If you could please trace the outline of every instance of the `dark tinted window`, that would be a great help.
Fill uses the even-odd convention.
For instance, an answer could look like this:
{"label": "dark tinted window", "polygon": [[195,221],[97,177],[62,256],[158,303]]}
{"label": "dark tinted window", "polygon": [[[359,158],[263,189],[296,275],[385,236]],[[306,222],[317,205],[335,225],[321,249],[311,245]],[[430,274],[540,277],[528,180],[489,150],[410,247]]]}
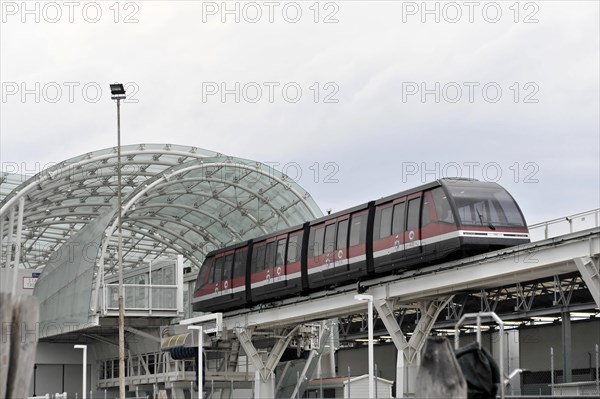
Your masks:
{"label": "dark tinted window", "polygon": [[286,241],[287,240],[283,239],[278,241],[277,246],[277,251],[275,263],[275,266],[282,266],[284,263],[285,249],[286,245]]}
{"label": "dark tinted window", "polygon": [[325,234],[324,253],[328,253],[333,251],[335,249],[334,244],[335,246],[335,224],[331,224],[325,227]]}
{"label": "dark tinted window", "polygon": [[407,226],[407,232],[418,230],[419,228],[419,206],[420,198],[416,198],[409,201],[408,207]]}
{"label": "dark tinted window", "polygon": [[341,249],[346,248],[347,244],[348,231],[348,227],[349,223],[348,220],[344,220],[338,223],[337,240],[337,244],[336,248]]}
{"label": "dark tinted window", "polygon": [[367,215],[368,214],[364,213],[359,215],[352,215],[351,221],[350,234],[350,241],[349,245],[353,246],[361,244],[364,244],[366,236],[366,231]]}
{"label": "dark tinted window", "polygon": [[245,272],[247,256],[247,252],[248,251],[244,250],[235,253],[233,278],[245,277]]}
{"label": "dark tinted window", "polygon": [[390,206],[382,209],[381,212],[381,217],[379,235],[380,238],[384,238],[391,235],[392,217],[392,212],[393,208]]}
{"label": "dark tinted window", "polygon": [[277,243],[274,241],[267,244],[266,253],[266,258],[265,262],[266,268],[270,268],[274,267],[275,263],[276,255],[276,247]]}
{"label": "dark tinted window", "polygon": [[300,260],[300,250],[301,240],[302,234],[298,234],[289,237],[288,243],[287,258],[287,264],[296,262]]}
{"label": "dark tinted window", "polygon": [[431,213],[429,197],[428,195],[424,195],[423,200],[423,206],[421,214],[421,226],[425,226],[430,223],[431,223]]}
{"label": "dark tinted window", "polygon": [[505,190],[498,186],[486,187],[481,187],[474,186],[470,187],[452,187],[451,193],[456,204],[458,213],[463,225],[488,226],[504,226],[525,227],[525,222],[515,202]]}
{"label": "dark tinted window", "polygon": [[252,273],[260,272],[260,271],[264,270],[265,255],[266,247],[265,245],[261,245],[259,246],[255,246],[253,251],[252,258],[251,266],[252,270]]}
{"label": "dark tinted window", "polygon": [[441,187],[439,187],[431,191],[431,193],[435,206],[437,217],[437,222],[449,223],[453,224],[455,223],[453,214],[451,208],[450,204],[446,195]]}
{"label": "dark tinted window", "polygon": [[404,228],[405,214],[405,202],[404,202],[394,205],[393,209],[392,230],[392,234],[398,234],[402,232]]}
{"label": "dark tinted window", "polygon": [[212,257],[210,258],[206,258],[203,263],[200,269],[197,279],[196,286],[200,287],[204,286],[207,282],[207,278],[208,274],[211,269],[213,259]]}
{"label": "dark tinted window", "polygon": [[313,237],[312,241],[311,239],[313,251],[313,256],[317,256],[323,253],[323,249],[324,231],[325,231],[324,227],[322,227],[311,230],[311,234]]}
{"label": "dark tinted window", "polygon": [[227,280],[231,279],[233,266],[233,258],[234,258],[233,254],[226,256],[223,268],[223,280]]}
{"label": "dark tinted window", "polygon": [[213,272],[211,274],[209,281],[209,283],[215,283],[221,281],[223,272],[224,257],[220,257],[215,260],[213,268]]}

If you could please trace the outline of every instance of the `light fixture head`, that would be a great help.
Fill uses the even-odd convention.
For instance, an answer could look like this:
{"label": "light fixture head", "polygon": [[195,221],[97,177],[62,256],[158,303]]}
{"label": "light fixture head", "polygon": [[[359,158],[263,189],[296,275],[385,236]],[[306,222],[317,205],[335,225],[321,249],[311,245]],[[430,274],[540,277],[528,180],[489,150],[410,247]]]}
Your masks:
{"label": "light fixture head", "polygon": [[371,301],[373,300],[373,296],[372,295],[362,294],[358,294],[354,296],[354,299],[360,301]]}
{"label": "light fixture head", "polygon": [[115,84],[110,84],[111,96],[112,100],[118,99],[116,100],[124,99],[126,96],[124,85],[120,83],[113,83]]}

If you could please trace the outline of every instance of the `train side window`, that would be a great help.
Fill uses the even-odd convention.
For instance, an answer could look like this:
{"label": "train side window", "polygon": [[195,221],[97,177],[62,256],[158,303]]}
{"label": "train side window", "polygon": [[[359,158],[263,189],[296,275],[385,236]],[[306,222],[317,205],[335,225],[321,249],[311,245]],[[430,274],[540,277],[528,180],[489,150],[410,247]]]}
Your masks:
{"label": "train side window", "polygon": [[387,237],[391,235],[392,217],[392,213],[393,207],[389,206],[385,208],[382,208],[381,215],[381,220],[380,224],[379,237],[383,238]]}
{"label": "train side window", "polygon": [[415,231],[419,229],[419,203],[422,198],[416,198],[409,201],[408,206],[407,227],[406,231],[410,232],[411,231]]}
{"label": "train side window", "polygon": [[233,276],[234,279],[245,276],[245,272],[247,256],[247,252],[248,251],[244,250],[243,251],[239,251],[235,253],[234,261]]}
{"label": "train side window", "polygon": [[324,252],[324,253],[328,253],[333,251],[335,248],[335,224],[331,224],[327,226],[326,225],[325,230]]}
{"label": "train side window", "polygon": [[213,283],[220,282],[222,279],[223,271],[224,257],[220,257],[215,260],[212,272],[209,281],[209,283]]}
{"label": "train side window", "polygon": [[438,222],[448,223],[455,224],[454,216],[453,215],[450,204],[446,195],[441,187],[438,187],[431,191],[431,195],[435,206]]}
{"label": "train side window", "polygon": [[197,282],[196,286],[197,285],[198,287],[203,286],[207,283],[207,279],[209,271],[212,271],[211,267],[213,262],[213,257],[205,259],[198,275]]}
{"label": "train side window", "polygon": [[223,281],[231,279],[233,266],[233,254],[229,255],[228,254],[225,258],[223,269]]}
{"label": "train side window", "polygon": [[300,250],[300,246],[302,234],[298,234],[289,237],[288,241],[287,258],[287,264],[294,263],[300,260],[299,257]]}
{"label": "train side window", "polygon": [[431,223],[432,221],[430,212],[431,212],[430,206],[430,202],[428,193],[425,193],[424,197],[423,198],[423,203],[421,215],[421,226],[425,226]]}
{"label": "train side window", "polygon": [[325,231],[324,227],[320,227],[311,231],[311,235],[314,235],[313,240],[311,240],[313,249],[313,256],[315,257],[320,255],[323,253],[323,249],[324,231]]}
{"label": "train side window", "polygon": [[266,251],[265,268],[270,269],[268,268],[273,268],[275,264],[276,252],[276,248],[277,242],[275,241],[271,241],[273,242],[268,243],[266,249]]}
{"label": "train side window", "polygon": [[284,259],[286,243],[286,239],[282,239],[277,242],[277,251],[275,263],[275,266],[282,266],[284,263]]}
{"label": "train side window", "polygon": [[373,232],[374,240],[378,240],[380,238],[381,218],[382,208],[378,207],[375,210],[374,223]]}
{"label": "train side window", "polygon": [[265,253],[266,247],[265,245],[261,245],[259,246],[255,246],[252,256],[251,270],[253,274],[254,273],[264,270]]}
{"label": "train side window", "polygon": [[346,248],[347,242],[348,232],[348,228],[349,222],[347,218],[346,220],[341,221],[338,223],[337,240],[337,244],[336,248],[341,249]]}
{"label": "train side window", "polygon": [[402,233],[404,227],[405,221],[405,212],[406,204],[407,203],[404,202],[394,205],[393,211],[392,226],[392,234],[397,234]]}
{"label": "train side window", "polygon": [[366,231],[367,215],[368,214],[364,213],[359,215],[352,215],[350,231],[350,240],[349,246],[352,247],[361,244],[365,243],[366,239]]}

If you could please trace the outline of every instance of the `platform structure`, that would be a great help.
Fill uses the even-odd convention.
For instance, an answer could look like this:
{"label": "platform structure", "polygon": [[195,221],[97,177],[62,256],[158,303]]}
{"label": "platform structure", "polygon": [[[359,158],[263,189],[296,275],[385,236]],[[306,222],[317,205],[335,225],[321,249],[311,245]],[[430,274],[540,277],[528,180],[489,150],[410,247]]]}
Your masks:
{"label": "platform structure", "polygon": [[[366,294],[372,295],[375,308],[398,352],[396,381],[398,395],[405,395],[413,392],[414,375],[409,372],[416,369],[421,348],[436,322],[441,311],[450,308],[455,294],[467,292],[484,292],[513,284],[519,292],[519,285],[526,281],[546,281],[550,279],[556,284],[559,301],[556,305],[567,304],[560,276],[579,275],[591,293],[594,303],[583,306],[600,307],[600,228],[593,228],[570,233],[519,246],[408,272],[398,276],[389,276],[366,282],[362,285]],[[238,339],[255,370],[255,397],[279,397],[273,376],[273,372],[290,341],[296,337],[299,330],[316,321],[364,313],[368,304],[356,300],[357,286],[353,284],[328,291],[315,293],[305,297],[287,299],[275,303],[272,307],[223,313],[222,325],[212,325],[221,339]],[[404,309],[418,310],[420,318],[408,340],[398,322],[398,312]],[[569,368],[570,348],[565,344],[563,351],[565,370]],[[266,354],[263,339],[252,339],[266,336],[273,337]],[[521,300],[518,305],[527,310],[527,302],[521,286]],[[294,392],[300,391],[306,374],[301,374]],[[563,329],[570,329],[568,311],[565,306],[566,320],[563,324]],[[201,318],[185,320],[185,324],[200,323]],[[489,302],[482,301],[483,310],[489,309]],[[507,374],[512,370],[502,370]]]}

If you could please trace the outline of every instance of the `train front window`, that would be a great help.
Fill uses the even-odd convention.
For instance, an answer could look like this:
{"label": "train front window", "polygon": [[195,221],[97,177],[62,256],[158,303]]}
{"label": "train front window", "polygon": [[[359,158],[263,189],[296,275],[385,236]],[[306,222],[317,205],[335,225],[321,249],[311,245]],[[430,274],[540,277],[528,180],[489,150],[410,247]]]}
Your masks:
{"label": "train front window", "polygon": [[506,227],[525,227],[525,222],[516,204],[512,198],[505,190],[498,186],[494,187],[456,187],[451,189],[451,194],[454,199],[462,225],[466,225],[483,227],[494,229],[499,226]]}
{"label": "train front window", "polygon": [[453,215],[450,204],[446,195],[441,187],[438,187],[431,191],[431,194],[434,202],[437,216],[437,222],[439,222],[451,224],[455,224],[454,216]]}

